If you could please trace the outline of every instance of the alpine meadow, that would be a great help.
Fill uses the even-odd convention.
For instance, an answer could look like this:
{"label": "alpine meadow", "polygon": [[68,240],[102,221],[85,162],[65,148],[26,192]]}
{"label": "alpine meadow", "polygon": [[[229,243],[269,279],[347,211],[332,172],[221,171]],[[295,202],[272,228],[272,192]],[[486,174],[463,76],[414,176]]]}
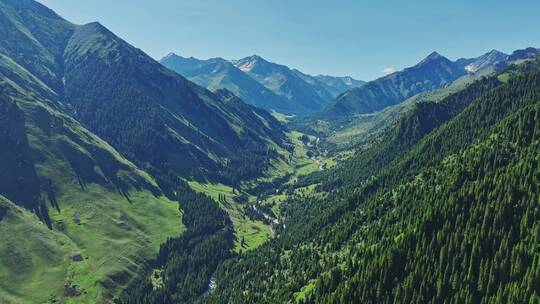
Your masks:
{"label": "alpine meadow", "polygon": [[184,0],[126,1],[0,0],[0,304],[107,303],[121,304],[231,303],[317,303],[540,304],[540,51],[538,2],[526,0],[511,5],[502,1],[402,3],[340,0],[335,2],[311,1]]}

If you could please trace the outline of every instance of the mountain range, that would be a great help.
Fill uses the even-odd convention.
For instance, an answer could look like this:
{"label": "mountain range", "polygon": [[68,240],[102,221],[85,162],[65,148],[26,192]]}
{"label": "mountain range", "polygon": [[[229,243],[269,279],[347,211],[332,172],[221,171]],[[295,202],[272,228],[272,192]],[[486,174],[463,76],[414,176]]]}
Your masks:
{"label": "mountain range", "polygon": [[434,52],[414,66],[392,74],[368,83],[361,87],[349,91],[343,94],[330,103],[322,112],[322,116],[331,119],[349,115],[370,113],[375,112],[384,108],[398,103],[421,92],[436,89],[448,85],[458,78],[465,75],[466,71],[438,53]]}
{"label": "mountain range", "polygon": [[524,50],[516,50],[510,55],[494,50],[477,57],[452,61],[436,52],[429,55],[419,63],[413,66],[384,77],[371,81],[360,87],[352,89],[342,94],[335,99],[321,111],[310,117],[303,118],[296,124],[305,129],[320,123],[326,124],[328,129],[348,133],[357,128],[356,124],[362,124],[364,129],[383,129],[390,123],[410,104],[423,100],[437,100],[449,93],[457,91],[482,77],[491,75],[507,67],[512,64],[532,57],[537,54],[537,49],[529,48]]}
{"label": "mountain range", "polygon": [[508,59],[509,55],[503,53],[496,50],[493,50],[476,58],[464,59],[464,58],[456,60],[456,64],[470,73],[475,73],[481,70],[492,67],[496,66],[499,62],[504,62]]}
{"label": "mountain range", "polygon": [[232,61],[219,58],[202,60],[170,54],[158,62],[99,23],[73,24],[35,0],[0,0],[0,261],[0,303],[32,303],[426,303],[540,303],[540,165],[540,49],[528,48],[508,54],[493,50],[478,57],[451,60],[435,52],[413,66],[366,83],[349,77],[315,76],[254,56]]}
{"label": "mountain range", "polygon": [[216,58],[205,60],[200,60],[193,58],[185,58],[174,54],[170,54],[159,61],[163,65],[196,83],[212,91],[220,89],[226,89],[232,92],[239,97],[253,105],[262,108],[287,113],[292,110],[292,105],[284,98],[271,91],[245,73],[241,71],[228,61],[221,58]]}
{"label": "mountain range", "polygon": [[304,114],[316,112],[338,95],[354,87],[361,86],[364,82],[349,77],[313,76],[305,74],[295,69],[291,69],[286,66],[270,62],[256,55],[233,61],[217,58],[201,60],[192,57],[187,58],[171,53],[159,61],[165,66],[196,83],[213,91],[220,89],[227,89],[250,104],[272,111],[288,114]]}
{"label": "mountain range", "polygon": [[180,234],[184,229],[176,195],[181,179],[220,182],[234,186],[242,180],[260,177],[274,159],[282,158],[288,141],[284,127],[266,111],[246,104],[225,92],[212,93],[166,68],[98,23],[74,25],[34,0],[1,0],[0,5],[0,127],[0,230],[3,237],[1,241],[0,302],[43,302],[50,298],[85,295],[91,301],[110,299],[144,269],[166,239]]}

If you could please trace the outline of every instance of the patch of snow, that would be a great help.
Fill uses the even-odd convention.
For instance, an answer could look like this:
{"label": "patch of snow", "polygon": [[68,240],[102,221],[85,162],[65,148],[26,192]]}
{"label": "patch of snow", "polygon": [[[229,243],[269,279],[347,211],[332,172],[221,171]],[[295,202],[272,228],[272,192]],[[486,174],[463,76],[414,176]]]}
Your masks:
{"label": "patch of snow", "polygon": [[468,64],[465,68],[466,71],[470,73],[475,73],[477,71],[477,67],[471,64],[469,66]]}
{"label": "patch of snow", "polygon": [[254,60],[253,60],[239,67],[240,70],[247,73],[251,71],[254,67],[256,65],[256,61]]}

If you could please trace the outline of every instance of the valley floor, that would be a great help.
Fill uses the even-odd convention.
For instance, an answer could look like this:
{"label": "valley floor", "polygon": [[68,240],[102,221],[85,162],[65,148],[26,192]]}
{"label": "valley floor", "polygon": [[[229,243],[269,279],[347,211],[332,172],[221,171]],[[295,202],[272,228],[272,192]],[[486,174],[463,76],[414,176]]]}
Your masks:
{"label": "valley floor", "polygon": [[[203,183],[195,181],[188,182],[192,189],[209,196],[219,203],[221,208],[226,211],[232,222],[236,237],[234,251],[238,253],[256,248],[274,236],[275,226],[280,224],[281,213],[280,206],[290,195],[299,193],[308,194],[312,193],[316,185],[312,185],[294,188],[296,183],[300,177],[319,171],[323,171],[336,165],[338,161],[349,155],[349,151],[333,156],[329,156],[319,151],[318,140],[315,136],[308,136],[298,131],[289,131],[287,135],[294,148],[291,152],[281,149],[277,150],[281,157],[273,161],[263,177],[245,182],[237,189],[218,183]],[[302,136],[307,136],[310,141],[301,141]]]}

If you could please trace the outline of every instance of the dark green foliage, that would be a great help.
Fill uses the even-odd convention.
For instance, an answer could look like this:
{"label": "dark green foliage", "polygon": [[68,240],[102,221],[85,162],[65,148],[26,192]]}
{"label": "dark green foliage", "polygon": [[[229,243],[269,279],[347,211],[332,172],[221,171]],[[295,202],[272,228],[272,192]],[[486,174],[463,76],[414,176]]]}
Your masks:
{"label": "dark green foliage", "polygon": [[394,125],[390,127],[378,138],[362,149],[350,160],[328,172],[318,172],[307,177],[301,182],[307,184],[320,182],[321,179],[325,181],[322,188],[327,191],[344,184],[355,186],[361,181],[379,173],[379,170],[387,165],[407,151],[427,134],[457,115],[476,98],[491,91],[501,84],[496,77],[489,77],[478,81],[461,91],[451,95],[438,103],[429,102],[416,104],[414,108],[403,117]]}
{"label": "dark green foliage", "polygon": [[183,221],[188,230],[181,237],[168,239],[161,247],[159,254],[154,264],[155,268],[162,269],[161,276],[164,285],[155,289],[150,278],[142,278],[134,283],[117,302],[122,303],[177,303],[192,302],[201,298],[208,289],[208,285],[211,277],[220,262],[230,257],[234,237],[232,227],[227,214],[211,199],[203,194],[197,193],[190,189],[186,183],[179,183],[177,194],[180,205],[184,212]]}
{"label": "dark green foliage", "polygon": [[0,221],[2,221],[2,220],[6,214],[8,210],[7,207],[3,206],[0,206]]}
{"label": "dark green foliage", "polygon": [[40,182],[35,170],[35,166],[32,157],[32,153],[29,147],[25,127],[25,119],[23,113],[14,101],[10,101],[7,96],[0,94],[0,193],[10,200],[18,202],[23,206],[39,214],[38,199],[40,195]]}
{"label": "dark green foliage", "polygon": [[[244,141],[240,147],[239,152],[231,155],[223,171],[222,175],[226,182],[236,187],[239,181],[247,179],[252,179],[262,175],[270,159],[274,159],[279,157],[278,153],[272,148],[261,142],[261,135],[276,143],[284,143],[285,139],[284,132],[286,129],[270,114],[264,110],[248,105],[226,89],[222,89],[215,92],[216,96],[222,101],[224,106],[232,112],[236,112],[236,116],[251,127],[244,130]],[[260,124],[260,118],[264,119],[266,124]]]}
{"label": "dark green foliage", "polygon": [[303,134],[303,135],[299,137],[299,141],[300,139],[304,144],[308,144],[310,139],[309,138],[307,135]]}
{"label": "dark green foliage", "polygon": [[[540,106],[536,104],[521,111],[496,126],[489,136],[480,141],[477,146],[467,149],[442,163],[422,171],[420,181],[403,183],[395,193],[386,193],[375,196],[369,207],[380,210],[384,216],[370,227],[369,233],[359,235],[365,243],[377,246],[354,249],[350,258],[342,261],[354,266],[344,272],[340,278],[322,276],[318,279],[312,301],[318,303],[329,303],[338,298],[348,301],[387,303],[392,303],[396,301],[430,303],[536,303],[540,298],[540,284],[538,241],[536,231],[540,223],[538,153]],[[392,208],[392,213],[383,210]]]}
{"label": "dark green foliage", "polygon": [[[217,303],[289,303],[303,287],[311,284],[314,288],[302,298],[308,303],[537,303],[540,299],[540,252],[538,247],[540,235],[540,173],[538,164],[540,152],[540,61],[535,61],[525,66],[506,84],[493,83],[490,90],[481,93],[460,113],[413,144],[405,139],[404,143],[411,146],[368,176],[319,198],[296,196],[287,203],[285,210],[285,227],[279,237],[256,250],[224,263],[218,273],[217,288],[210,300]],[[431,118],[433,112],[416,109]],[[356,180],[351,169],[349,179]]]}
{"label": "dark green foliage", "polygon": [[[232,183],[239,179],[249,178],[259,175],[267,160],[256,156],[262,154],[253,147],[265,148],[266,144],[263,138],[269,138],[281,146],[285,138],[281,127],[271,128],[279,124],[268,114],[263,114],[265,122],[260,118],[263,111],[248,106],[237,100],[227,102],[167,70],[140,51],[130,46],[100,25],[95,23],[79,27],[69,41],[66,51],[66,97],[72,105],[74,115],[91,129],[141,166],[163,174],[170,171],[181,176],[199,179],[207,178]],[[235,158],[239,155],[252,156],[261,170],[254,172],[239,165]],[[244,131],[240,134],[234,130],[235,125]],[[223,161],[218,163],[211,154]],[[267,128],[265,121],[272,125]]]}

